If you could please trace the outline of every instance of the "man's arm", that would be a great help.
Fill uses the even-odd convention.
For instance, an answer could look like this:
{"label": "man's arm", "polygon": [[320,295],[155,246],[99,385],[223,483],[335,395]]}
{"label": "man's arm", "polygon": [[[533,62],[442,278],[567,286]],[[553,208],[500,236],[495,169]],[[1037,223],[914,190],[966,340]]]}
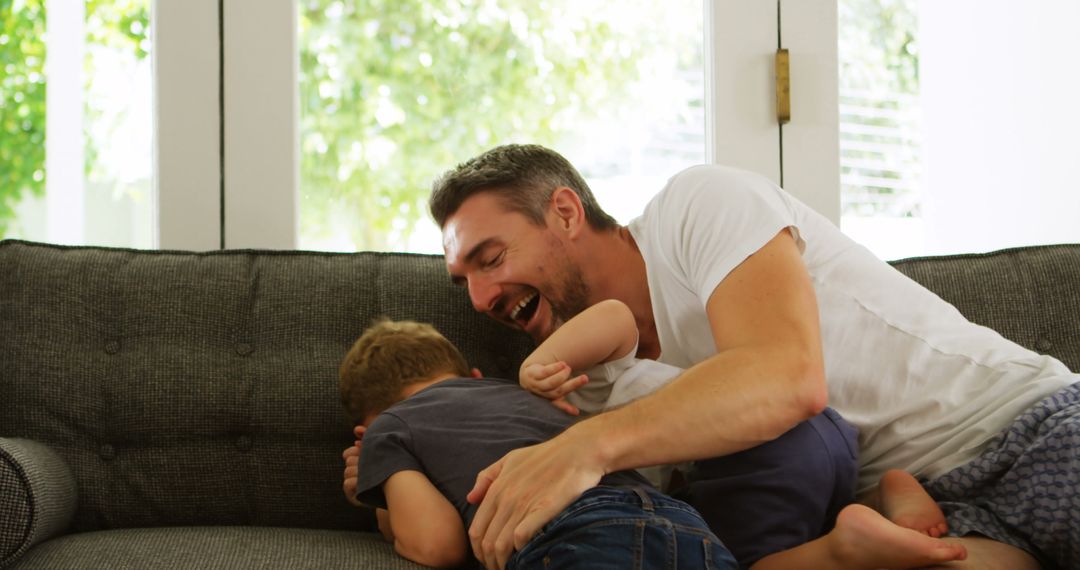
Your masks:
{"label": "man's arm", "polygon": [[515,451],[481,473],[469,500],[482,502],[469,532],[475,554],[490,568],[503,564],[513,548],[523,546],[541,526],[605,474],[624,469],[731,454],[774,439],[798,423],[821,412],[827,399],[815,293],[796,243],[786,229],[735,268],[713,292],[706,305],[718,354],[695,366],[656,393],[621,408],[578,423],[547,443]]}
{"label": "man's arm", "polygon": [[610,470],[727,455],[775,439],[800,422],[820,413],[826,404],[827,397],[816,295],[795,241],[786,229],[734,269],[715,289],[705,305],[718,354],[694,366],[652,396],[601,417],[581,431],[601,441],[601,460]]}
{"label": "man's arm", "polygon": [[520,379],[523,386],[533,392],[552,400],[556,400],[587,382],[585,377],[571,378],[572,371],[580,371],[625,356],[637,346],[638,334],[632,311],[624,302],[613,299],[608,299],[592,305],[563,324],[525,359],[520,368]]}
{"label": "man's arm", "polygon": [[465,562],[467,554],[467,539],[462,519],[453,505],[440,493],[422,472],[409,470],[396,472],[382,485],[387,501],[389,521],[395,549],[397,553],[420,564],[441,568],[459,566]]}

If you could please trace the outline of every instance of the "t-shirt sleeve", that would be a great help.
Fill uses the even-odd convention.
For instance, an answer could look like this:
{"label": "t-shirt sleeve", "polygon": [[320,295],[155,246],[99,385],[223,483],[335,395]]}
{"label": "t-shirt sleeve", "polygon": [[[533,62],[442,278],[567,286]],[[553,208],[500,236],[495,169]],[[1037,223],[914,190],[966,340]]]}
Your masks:
{"label": "t-shirt sleeve", "polygon": [[395,473],[406,470],[422,471],[420,463],[413,453],[411,435],[408,425],[398,417],[390,413],[384,413],[379,415],[365,433],[362,441],[356,497],[362,503],[371,506],[386,508],[386,499],[382,489],[382,484]]}
{"label": "t-shirt sleeve", "polygon": [[787,196],[769,180],[753,173],[722,167],[699,167],[684,172],[674,179],[658,204],[662,228],[660,238],[664,242],[663,252],[686,278],[686,285],[693,290],[704,305],[716,287],[735,268],[786,228],[790,230],[801,250],[805,247],[797,227],[795,211]]}

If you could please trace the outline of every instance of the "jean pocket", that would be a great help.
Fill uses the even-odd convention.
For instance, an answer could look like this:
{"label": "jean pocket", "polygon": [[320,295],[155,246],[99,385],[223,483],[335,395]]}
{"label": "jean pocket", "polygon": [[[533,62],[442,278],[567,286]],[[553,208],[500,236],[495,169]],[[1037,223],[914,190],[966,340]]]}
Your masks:
{"label": "jean pocket", "polygon": [[733,556],[723,544],[715,540],[708,538],[702,538],[704,565],[704,570],[737,570],[739,567]]}

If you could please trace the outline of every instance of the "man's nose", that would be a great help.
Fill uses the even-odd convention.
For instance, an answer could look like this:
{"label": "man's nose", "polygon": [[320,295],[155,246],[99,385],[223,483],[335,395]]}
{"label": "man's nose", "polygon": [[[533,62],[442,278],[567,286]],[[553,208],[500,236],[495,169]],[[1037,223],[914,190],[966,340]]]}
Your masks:
{"label": "man's nose", "polygon": [[501,289],[495,282],[480,276],[469,276],[467,285],[471,301],[475,310],[482,313],[487,313],[491,311],[501,294]]}

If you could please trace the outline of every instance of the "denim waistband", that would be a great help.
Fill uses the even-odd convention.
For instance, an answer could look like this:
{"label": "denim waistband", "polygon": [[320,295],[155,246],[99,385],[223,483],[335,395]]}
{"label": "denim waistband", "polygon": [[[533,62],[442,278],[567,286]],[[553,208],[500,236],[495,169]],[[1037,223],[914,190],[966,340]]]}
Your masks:
{"label": "denim waistband", "polygon": [[658,509],[677,509],[700,516],[694,509],[684,502],[673,498],[645,485],[620,485],[614,486],[602,485],[587,490],[576,500],[550,522],[548,526],[555,525],[560,521],[583,511],[612,504],[630,504],[639,506],[647,512],[654,512]]}

